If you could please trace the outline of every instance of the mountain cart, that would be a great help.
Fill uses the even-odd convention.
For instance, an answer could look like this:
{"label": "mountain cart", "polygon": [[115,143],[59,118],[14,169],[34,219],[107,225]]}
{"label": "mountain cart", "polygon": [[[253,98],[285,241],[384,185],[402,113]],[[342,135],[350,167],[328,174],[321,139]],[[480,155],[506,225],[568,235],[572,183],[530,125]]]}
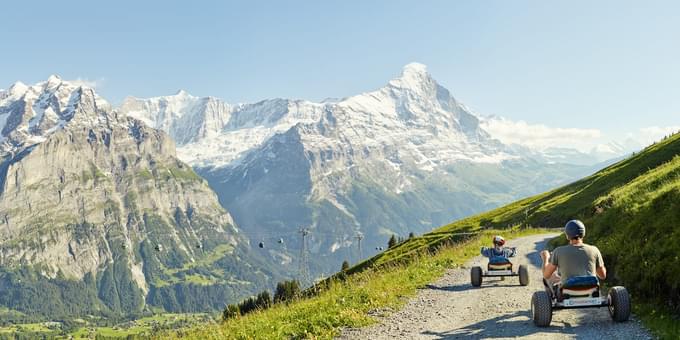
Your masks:
{"label": "mountain cart", "polygon": [[625,287],[618,286],[612,287],[605,298],[600,296],[600,285],[596,276],[580,276],[570,278],[566,281],[564,285],[559,284],[552,286],[544,279],[545,291],[538,291],[533,294],[531,302],[531,313],[534,324],[540,327],[546,327],[550,325],[552,318],[553,310],[584,308],[596,308],[607,307],[613,320],[617,322],[623,322],[629,320],[631,309],[630,297]]}
{"label": "mountain cart", "polygon": [[518,276],[520,285],[525,286],[529,284],[528,268],[524,265],[519,265],[516,272],[513,269],[513,264],[507,257],[501,256],[495,256],[490,258],[487,266],[487,270],[483,271],[481,266],[476,266],[471,268],[471,284],[475,287],[480,287],[484,277],[495,277]]}

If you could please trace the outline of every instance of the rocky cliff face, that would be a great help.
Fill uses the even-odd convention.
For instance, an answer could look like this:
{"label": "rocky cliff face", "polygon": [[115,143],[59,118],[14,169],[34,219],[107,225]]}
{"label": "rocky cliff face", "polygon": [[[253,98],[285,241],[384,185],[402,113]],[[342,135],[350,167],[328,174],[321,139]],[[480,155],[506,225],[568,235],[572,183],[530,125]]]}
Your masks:
{"label": "rocky cliff face", "polygon": [[272,271],[250,252],[247,238],[241,235],[229,214],[222,208],[205,180],[196,175],[190,167],[176,158],[174,143],[164,132],[150,128],[141,121],[116,112],[90,88],[77,86],[51,76],[48,81],[32,86],[16,84],[0,96],[0,289],[4,291],[0,304],[26,312],[55,316],[88,313],[135,314],[153,305],[173,311],[189,311],[222,308],[225,302],[252,293],[271,284]]}
{"label": "rocky cliff face", "polygon": [[133,97],[127,97],[122,104],[119,111],[124,112],[141,120],[154,128],[170,133],[177,144],[182,145],[197,141],[214,135],[228,122],[232,111],[232,106],[212,97],[199,98],[190,95],[181,89],[173,96],[140,99]]}

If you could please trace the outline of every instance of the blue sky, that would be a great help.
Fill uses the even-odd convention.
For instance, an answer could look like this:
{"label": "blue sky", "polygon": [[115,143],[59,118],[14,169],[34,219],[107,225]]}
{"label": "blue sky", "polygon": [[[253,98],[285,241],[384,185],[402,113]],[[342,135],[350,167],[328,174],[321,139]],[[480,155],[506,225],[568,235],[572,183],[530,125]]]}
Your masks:
{"label": "blue sky", "polygon": [[46,79],[50,74],[59,74],[65,79],[84,79],[96,82],[99,93],[116,104],[127,95],[143,97],[171,94],[182,88],[197,96],[213,95],[231,102],[250,102],[274,96],[318,100],[328,97],[343,97],[378,88],[400,73],[402,66],[413,61],[425,63],[434,77],[460,100],[479,113],[553,127],[597,130],[601,139],[621,139],[627,134],[639,134],[641,128],[680,126],[680,19],[680,2],[571,1],[567,2],[521,1],[272,1],[214,2],[196,0],[191,2],[153,1],[78,1],[12,2],[3,4],[0,89],[18,80],[31,83]]}

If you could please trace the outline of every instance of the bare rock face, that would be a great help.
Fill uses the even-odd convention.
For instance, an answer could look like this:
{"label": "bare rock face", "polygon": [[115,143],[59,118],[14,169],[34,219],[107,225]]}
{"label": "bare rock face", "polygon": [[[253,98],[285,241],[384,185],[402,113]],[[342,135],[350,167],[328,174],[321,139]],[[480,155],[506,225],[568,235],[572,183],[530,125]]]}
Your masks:
{"label": "bare rock face", "polygon": [[175,145],[164,132],[147,127],[143,122],[115,112],[92,89],[76,86],[53,76],[48,81],[32,86],[15,86],[0,96],[0,289],[6,293],[0,299],[0,305],[37,314],[70,316],[86,313],[135,314],[155,305],[170,311],[195,311],[221,308],[227,302],[270,285],[272,273],[250,253],[247,239],[240,234],[231,217],[220,205],[215,194],[193,170],[175,157]]}

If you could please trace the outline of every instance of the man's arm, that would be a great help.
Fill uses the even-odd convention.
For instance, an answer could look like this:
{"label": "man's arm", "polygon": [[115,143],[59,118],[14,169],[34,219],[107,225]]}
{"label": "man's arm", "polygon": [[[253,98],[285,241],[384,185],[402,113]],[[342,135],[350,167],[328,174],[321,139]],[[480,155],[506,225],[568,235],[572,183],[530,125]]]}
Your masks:
{"label": "man's arm", "polygon": [[557,266],[551,263],[550,260],[551,255],[550,254],[547,250],[543,250],[540,254],[542,259],[543,259],[543,275],[544,279],[548,280],[552,277],[553,273],[557,270]]}
{"label": "man's arm", "polygon": [[607,275],[606,271],[606,267],[604,266],[604,262],[601,254],[598,248],[597,252],[596,267],[596,273],[598,277],[602,280],[605,280]]}

